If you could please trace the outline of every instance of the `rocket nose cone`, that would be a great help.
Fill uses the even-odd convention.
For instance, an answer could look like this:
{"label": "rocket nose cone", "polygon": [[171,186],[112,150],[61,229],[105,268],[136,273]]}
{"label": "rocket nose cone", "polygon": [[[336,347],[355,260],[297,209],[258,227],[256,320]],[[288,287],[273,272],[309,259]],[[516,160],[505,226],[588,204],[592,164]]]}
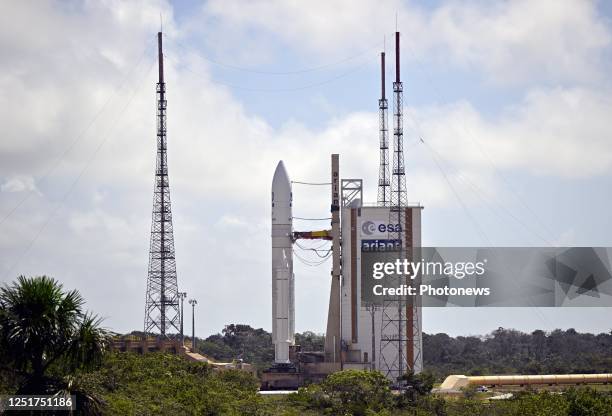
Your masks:
{"label": "rocket nose cone", "polygon": [[290,182],[289,177],[285,168],[283,161],[281,160],[278,164],[275,171],[272,184],[273,188],[281,187],[289,189],[290,187]]}
{"label": "rocket nose cone", "polygon": [[[289,233],[292,227],[292,198],[291,183],[283,162],[281,160],[276,167],[273,179],[271,193],[271,204],[272,234],[273,237],[282,237],[284,242],[291,246],[288,232]],[[282,226],[281,229],[274,229],[278,226]]]}

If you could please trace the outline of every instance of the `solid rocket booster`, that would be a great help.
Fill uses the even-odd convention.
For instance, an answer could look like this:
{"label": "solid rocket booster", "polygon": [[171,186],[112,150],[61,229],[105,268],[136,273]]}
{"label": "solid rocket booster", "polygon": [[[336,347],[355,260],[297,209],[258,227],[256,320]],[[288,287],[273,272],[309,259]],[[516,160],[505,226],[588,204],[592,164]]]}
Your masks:
{"label": "solid rocket booster", "polygon": [[272,221],[271,233],[272,239],[272,338],[275,348],[275,363],[289,363],[289,346],[294,344],[294,324],[295,320],[294,305],[294,286],[292,240],[292,195],[291,184],[283,162],[281,160],[276,167],[272,183],[271,217]]}

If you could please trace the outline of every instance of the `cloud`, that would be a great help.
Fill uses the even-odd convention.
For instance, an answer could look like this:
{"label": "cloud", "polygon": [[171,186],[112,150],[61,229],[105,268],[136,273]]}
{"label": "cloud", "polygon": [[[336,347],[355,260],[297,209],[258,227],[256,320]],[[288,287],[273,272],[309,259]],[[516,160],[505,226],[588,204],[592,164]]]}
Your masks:
{"label": "cloud", "polygon": [[245,218],[238,216],[228,214],[224,214],[219,220],[217,224],[222,229],[226,227],[238,228],[242,228],[248,226],[248,224]]}
{"label": "cloud", "polygon": [[34,178],[31,176],[18,175],[7,178],[5,182],[0,186],[0,192],[19,192],[30,191],[35,192],[40,194],[40,191],[37,189]]}
{"label": "cloud", "polygon": [[379,45],[382,37],[395,31],[395,18],[397,12],[399,29],[403,38],[404,58],[411,59],[427,57],[445,66],[449,65],[483,73],[490,82],[502,84],[532,84],[536,82],[591,82],[605,76],[600,65],[612,40],[612,33],[604,18],[598,14],[596,2],[573,0],[556,1],[468,2],[448,1],[428,10],[413,2],[368,0],[357,2],[347,0],[303,2],[288,2],[280,0],[264,0],[227,3],[221,0],[211,0],[205,4],[202,15],[196,18],[211,21],[215,28],[226,28],[231,36],[216,44],[222,46],[216,51],[232,50],[232,54],[225,56],[237,58],[233,52],[241,42],[253,42],[254,33],[267,33],[274,39],[281,39],[286,47],[300,47],[312,55],[329,59],[333,55],[342,59],[375,44]]}
{"label": "cloud", "polygon": [[522,0],[509,2],[491,2],[485,7],[480,3],[451,2],[443,5],[432,14],[428,34],[435,36],[437,45],[450,55],[450,61],[463,65],[471,69],[480,68],[490,80],[500,83],[544,82],[549,83],[578,81],[590,83],[604,76],[601,66],[603,55],[610,44],[612,37],[609,26],[597,12],[596,3],[588,1],[543,1],[537,2]]}
{"label": "cloud", "polygon": [[[39,188],[42,193],[23,204],[0,228],[0,272],[3,279],[16,258],[25,257],[11,273],[50,274],[83,292],[91,309],[109,317],[107,324],[117,330],[139,329],[142,323],[155,153],[155,103],[154,39],[162,9],[168,38],[185,35],[188,30],[175,24],[171,6],[161,3],[110,1],[59,7],[60,3],[12,2],[0,19],[0,70],[0,118],[5,132],[0,145],[0,213],[10,212],[23,193]],[[269,187],[277,161],[284,159],[292,180],[327,182],[330,153],[341,153],[341,177],[364,178],[366,202],[375,201],[378,161],[378,114],[374,111],[332,113],[318,128],[293,119],[273,126],[234,91],[211,81],[209,64],[196,54],[171,54],[166,63],[168,98],[168,155],[179,285],[201,301],[197,332],[208,334],[233,321],[267,326],[269,319]],[[405,133],[410,201],[421,200],[428,208],[453,206],[454,197],[426,147],[417,141],[420,134],[442,158],[452,184],[469,189],[471,183],[494,194],[491,161],[500,170],[561,177],[590,177],[610,174],[610,145],[606,131],[607,116],[612,113],[606,91],[583,86],[551,87],[532,87],[500,115],[491,117],[467,101],[407,108]],[[207,17],[217,19],[211,39],[223,39],[226,50],[250,30],[253,37],[237,49],[251,58],[261,49],[262,31],[301,51],[302,46],[314,55],[358,52],[395,20],[393,6],[380,10],[375,2],[319,3],[229,3],[212,0],[204,5]],[[471,5],[473,22],[458,12],[455,2],[429,12],[397,3],[405,39],[427,38],[432,24],[445,25],[446,36],[487,16],[501,20],[513,5],[478,11]],[[327,265],[315,269],[297,265],[300,310],[315,310],[312,314],[298,314],[298,328],[324,328],[329,272]],[[326,217],[330,202],[327,188],[294,185],[296,217]],[[471,40],[458,40],[453,50],[466,52],[448,57],[461,65],[479,66],[478,56],[493,47],[465,28]],[[591,5],[577,6],[576,20],[594,23],[594,37],[602,37]],[[566,70],[551,63],[549,76],[580,80],[580,62]],[[530,80],[540,58],[527,54],[519,76]],[[590,68],[600,47],[594,40],[577,59]],[[436,44],[432,36],[417,53],[433,53],[449,42]],[[527,40],[523,36],[513,53],[522,55]],[[304,229],[329,226],[324,222],[299,224]],[[511,55],[490,53],[492,58],[505,63]],[[289,98],[268,105],[296,105]],[[498,63],[484,69],[493,73],[503,65]],[[576,44],[580,45],[585,34],[578,30]],[[508,41],[500,41],[500,48],[507,51]]]}
{"label": "cloud", "polygon": [[570,178],[582,178],[610,174],[612,167],[612,143],[609,139],[609,128],[606,114],[612,114],[612,102],[606,92],[579,88],[554,88],[550,89],[535,89],[529,92],[521,102],[510,106],[498,117],[487,119],[468,103],[462,102],[426,109],[410,109],[407,114],[414,114],[413,119],[408,118],[407,123],[426,138],[441,156],[460,166],[489,171],[493,168],[519,170],[534,174]]}
{"label": "cloud", "polygon": [[228,4],[222,1],[214,0],[206,3],[203,9],[204,16],[212,21],[221,20],[220,24],[230,26],[246,35],[253,29],[273,33],[275,38],[280,39],[290,47],[302,46],[313,52],[327,54],[337,53],[338,50],[349,52],[362,51],[364,45],[382,44],[384,34],[393,32],[395,13],[399,9],[404,23],[410,24],[414,31],[419,29],[423,18],[417,9],[404,8],[400,1],[387,2],[383,5],[375,1],[362,1],[358,3],[349,0],[325,1],[316,1],[307,3],[272,0],[245,1]]}

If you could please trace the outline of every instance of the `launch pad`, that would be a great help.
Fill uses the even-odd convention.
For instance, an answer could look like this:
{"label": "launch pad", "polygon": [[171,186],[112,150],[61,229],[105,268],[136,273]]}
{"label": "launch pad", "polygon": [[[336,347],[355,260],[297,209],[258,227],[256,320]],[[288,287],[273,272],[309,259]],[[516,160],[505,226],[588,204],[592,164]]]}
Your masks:
{"label": "launch pad", "polygon": [[[286,349],[277,354],[275,364],[261,373],[262,389],[294,389],[302,385],[323,380],[329,374],[344,369],[383,370],[385,361],[399,361],[398,353],[391,343],[401,337],[393,333],[398,324],[402,325],[404,367],[418,373],[422,370],[421,308],[404,305],[403,320],[396,312],[363,302],[361,297],[362,279],[362,252],[395,250],[399,242],[394,238],[397,228],[404,229],[402,244],[406,247],[417,247],[421,245],[421,212],[423,207],[417,204],[404,207],[404,220],[403,224],[389,223],[392,208],[376,205],[363,205],[362,179],[338,179],[338,192],[334,192],[332,187],[333,209],[337,206],[337,230],[293,231],[293,226],[284,224],[284,246],[279,255],[278,247],[273,246],[273,265],[280,265],[280,269],[273,269],[273,313],[275,353],[279,351],[279,345]],[[325,345],[325,351],[309,352],[294,344],[292,328],[295,314],[293,289],[292,248],[296,240],[303,239],[332,239],[332,273]],[[273,197],[273,222],[279,210],[292,208],[292,201],[286,202],[284,208],[278,206],[280,195],[292,195],[291,184],[283,162],[279,162],[277,172],[282,168],[282,174],[275,174]],[[339,155],[332,155],[332,178],[339,178]],[[285,178],[286,190],[278,193],[278,176]],[[272,236],[280,235],[273,225]],[[290,212],[286,211],[285,216],[289,219]],[[290,275],[292,280],[282,278]]]}
{"label": "launch pad", "polygon": [[323,381],[328,375],[341,369],[339,363],[325,362],[325,353],[321,351],[311,352],[307,351],[303,352],[298,344],[290,347],[290,364],[275,364],[261,373],[261,390],[292,390],[304,385]]}
{"label": "launch pad", "polygon": [[[377,202],[372,205],[363,202],[363,179],[341,179],[338,154],[331,154],[331,229],[310,231],[293,231],[293,194],[287,170],[282,160],[278,163],[272,183],[272,338],[275,348],[275,364],[262,375],[262,389],[291,389],[308,382],[314,382],[335,371],[346,369],[380,370],[394,385],[399,385],[402,376],[408,372],[422,372],[422,313],[419,295],[414,298],[401,295],[377,305],[362,301],[361,290],[366,267],[362,267],[362,252],[389,251],[399,259],[409,259],[414,248],[421,246],[421,205],[407,203],[403,147],[403,85],[400,79],[399,32],[395,33],[395,80],[393,84],[393,143],[392,170],[389,165],[389,147],[387,117],[388,104],[385,95],[385,54],[381,52],[381,97],[379,101],[379,112],[380,163]],[[332,265],[324,352],[314,353],[301,352],[294,339],[295,312],[294,300],[293,245],[299,239],[319,239],[332,241],[331,253]]]}

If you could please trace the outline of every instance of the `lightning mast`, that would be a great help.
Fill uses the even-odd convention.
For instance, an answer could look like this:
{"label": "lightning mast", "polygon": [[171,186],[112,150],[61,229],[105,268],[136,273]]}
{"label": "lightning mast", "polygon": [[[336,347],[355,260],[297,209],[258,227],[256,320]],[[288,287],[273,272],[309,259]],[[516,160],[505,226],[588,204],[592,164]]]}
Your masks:
{"label": "lightning mast", "polygon": [[167,337],[167,331],[175,331],[179,334],[180,316],[172,219],[170,197],[167,157],[166,116],[167,103],[165,93],[165,89],[162,44],[162,33],[158,31],[158,58],[159,76],[156,88],[157,98],[157,151],[150,245],[149,263],[147,284],[144,329],[145,334],[159,332],[160,337]]}
{"label": "lightning mast", "polygon": [[[420,331],[418,320],[417,302],[406,296],[383,299],[379,362],[379,368],[389,379],[396,380],[406,373],[415,370],[415,361],[420,359],[420,353],[414,345],[420,345],[418,338]],[[389,223],[401,225],[390,237],[397,241],[399,259],[407,259],[409,246],[406,232],[412,232],[408,229],[407,215],[411,215],[407,202],[407,197],[403,145],[403,85],[400,79],[400,34],[396,31],[395,38],[395,66],[396,76],[393,84],[394,96],[393,106],[394,110],[393,120],[394,128],[393,164],[391,190],[390,215]],[[406,276],[394,276],[396,288],[406,283]]]}
{"label": "lightning mast", "polygon": [[381,52],[381,97],[379,100],[379,129],[380,151],[379,177],[378,186],[378,192],[377,201],[379,206],[390,206],[390,191],[389,156],[388,154],[389,150],[388,135],[387,116],[388,102],[385,95],[385,52]]}

